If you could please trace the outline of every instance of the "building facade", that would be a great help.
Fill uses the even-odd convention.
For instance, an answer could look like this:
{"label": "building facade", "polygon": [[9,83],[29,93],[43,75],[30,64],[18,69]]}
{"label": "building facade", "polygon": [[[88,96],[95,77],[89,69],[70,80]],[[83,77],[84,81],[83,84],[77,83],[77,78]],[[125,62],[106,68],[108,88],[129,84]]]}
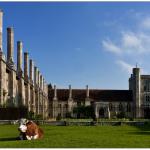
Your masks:
{"label": "building facade", "polygon": [[[32,59],[29,60],[29,56],[28,52],[24,52],[24,56],[23,56],[23,44],[21,41],[17,41],[17,66],[14,62],[14,31],[13,27],[8,27],[7,30],[7,59],[5,56],[3,49],[3,12],[4,11],[0,10],[0,106],[3,107],[20,107],[25,106],[29,109],[27,110],[36,113],[34,114],[42,115],[44,119],[48,117],[48,87],[44,79],[44,78],[38,69],[33,63]],[[23,58],[21,57],[24,57],[24,68],[23,70],[22,66]]]}
{"label": "building facade", "polygon": [[73,109],[79,106],[92,106],[94,109],[95,114],[96,118],[115,118],[120,115],[118,114],[123,114],[124,117],[129,118],[150,118],[150,75],[141,75],[140,70],[140,68],[133,68],[133,71],[130,78],[129,79],[129,90],[110,90],[94,89],[90,89],[87,85],[85,89],[72,89],[70,84],[69,89],[57,89],[55,85],[53,89],[50,85],[49,89],[49,93],[50,111],[50,116],[51,118],[55,118],[59,115],[64,118],[65,118],[68,113],[71,113],[74,118]]}

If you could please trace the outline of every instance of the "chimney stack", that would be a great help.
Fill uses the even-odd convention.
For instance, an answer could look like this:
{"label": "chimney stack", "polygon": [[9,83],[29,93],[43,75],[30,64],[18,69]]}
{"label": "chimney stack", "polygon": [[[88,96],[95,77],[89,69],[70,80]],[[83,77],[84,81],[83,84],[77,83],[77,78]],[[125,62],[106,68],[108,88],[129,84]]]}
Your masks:
{"label": "chimney stack", "polygon": [[30,59],[30,72],[29,76],[30,78],[30,82],[33,82],[33,61],[34,60]]}
{"label": "chimney stack", "polygon": [[34,66],[34,83],[35,87],[37,83],[37,68],[38,67]]}
{"label": "chimney stack", "polygon": [[28,65],[29,62],[28,57],[29,59],[28,54],[28,52],[24,52],[24,77],[27,81],[28,77],[28,69],[29,63]]}
{"label": "chimney stack", "polygon": [[14,44],[14,32],[12,27],[8,27],[7,30],[7,60],[9,63],[13,63],[13,58]]}
{"label": "chimney stack", "polygon": [[18,41],[17,44],[17,69],[18,71],[22,71],[22,49],[23,45],[21,41]]}

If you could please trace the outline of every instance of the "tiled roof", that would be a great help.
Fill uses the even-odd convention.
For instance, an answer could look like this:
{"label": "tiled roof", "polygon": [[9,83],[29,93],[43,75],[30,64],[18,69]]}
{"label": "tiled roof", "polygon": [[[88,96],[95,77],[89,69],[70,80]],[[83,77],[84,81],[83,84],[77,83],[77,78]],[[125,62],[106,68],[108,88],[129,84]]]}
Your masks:
{"label": "tiled roof", "polygon": [[[128,90],[105,90],[93,89],[89,89],[89,98],[93,99],[95,101],[132,101],[132,91]],[[85,100],[86,96],[86,90],[84,89],[72,89],[72,98],[76,101],[78,101]],[[64,101],[68,100],[69,96],[69,90],[67,89],[57,89],[57,96],[58,100]],[[54,96],[54,89],[49,89],[49,100],[52,100]]]}

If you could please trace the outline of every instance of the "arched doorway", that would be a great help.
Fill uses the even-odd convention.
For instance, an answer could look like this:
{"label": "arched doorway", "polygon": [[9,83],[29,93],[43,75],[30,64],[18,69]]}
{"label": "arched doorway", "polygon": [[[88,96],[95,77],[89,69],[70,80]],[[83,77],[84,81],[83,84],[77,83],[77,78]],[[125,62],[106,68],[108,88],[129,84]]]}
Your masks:
{"label": "arched doorway", "polygon": [[100,108],[99,111],[99,118],[104,118],[105,116],[104,115],[105,111],[104,108]]}

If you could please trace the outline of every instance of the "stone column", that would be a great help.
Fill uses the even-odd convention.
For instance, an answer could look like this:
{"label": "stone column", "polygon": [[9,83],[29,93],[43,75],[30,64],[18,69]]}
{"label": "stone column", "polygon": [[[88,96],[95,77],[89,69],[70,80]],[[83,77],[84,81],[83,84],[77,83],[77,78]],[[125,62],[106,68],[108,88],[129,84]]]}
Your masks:
{"label": "stone column", "polygon": [[34,66],[34,85],[35,93],[34,91],[35,95],[35,98],[34,96],[35,102],[35,113],[39,112],[38,111],[38,97],[37,84],[37,68],[38,67]]}
{"label": "stone column", "polygon": [[37,102],[37,112],[39,115],[39,72],[38,67],[36,73],[36,77],[37,91],[37,97],[36,102],[37,100],[36,104]]}
{"label": "stone column", "polygon": [[26,90],[25,92],[24,79],[22,78],[21,77],[18,81],[18,105],[20,106],[25,105],[25,94]]}
{"label": "stone column", "polygon": [[39,92],[39,96],[38,105],[39,113],[40,115],[42,110],[41,107],[41,97],[40,84],[40,71],[38,69],[38,86],[39,90],[38,94]]}
{"label": "stone column", "polygon": [[7,30],[7,60],[9,64],[13,64],[13,58],[14,44],[14,32],[12,27],[8,27]]}
{"label": "stone column", "polygon": [[18,72],[22,71],[22,49],[23,45],[21,41],[18,41],[17,44],[17,71],[20,71]]}
{"label": "stone column", "polygon": [[[36,111],[36,94],[35,89],[36,91],[35,87],[36,83],[35,85],[36,81],[36,66],[35,68],[34,64],[32,60],[32,70],[34,67],[34,81],[33,82],[34,86],[32,88],[32,96],[31,103],[32,107],[31,105],[31,111],[35,112],[34,113],[35,115]],[[31,78],[31,70],[30,71],[30,80]],[[32,73],[32,80],[33,78],[33,71]],[[31,61],[29,62],[31,63]],[[30,66],[31,69],[31,65]]]}
{"label": "stone column", "polygon": [[33,61],[34,60],[30,59],[30,73],[29,74],[30,82],[33,83]]}
{"label": "stone column", "polygon": [[27,63],[29,63],[28,56],[28,52],[24,52],[24,76],[25,80],[28,80],[28,68],[29,64]]}
{"label": "stone column", "polygon": [[2,41],[3,35],[2,37],[3,24],[3,12],[4,11],[0,10],[0,51],[4,50],[3,49],[3,48],[2,44],[3,45],[2,43],[3,39]]}
{"label": "stone column", "polygon": [[9,84],[8,82],[9,87],[9,91],[8,95],[9,95],[8,105],[12,106],[15,105],[16,107],[17,103],[17,99],[16,96],[17,88],[16,75],[15,68],[13,60],[14,43],[14,32],[12,27],[8,27],[7,30],[7,63],[9,66],[10,68],[11,66],[11,70],[8,76],[9,82],[8,80]]}
{"label": "stone column", "polygon": [[33,83],[33,68],[34,66],[33,61],[34,60],[30,59],[30,69],[29,73],[30,85],[30,110],[35,113],[35,98],[34,97],[35,95]]}
{"label": "stone column", "polygon": [[19,96],[18,101],[18,105],[20,106],[25,105],[25,92],[24,81],[22,77],[22,49],[23,45],[21,41],[18,41],[17,44],[17,71],[20,78],[19,77],[18,84],[18,91],[19,95],[18,98]]}

